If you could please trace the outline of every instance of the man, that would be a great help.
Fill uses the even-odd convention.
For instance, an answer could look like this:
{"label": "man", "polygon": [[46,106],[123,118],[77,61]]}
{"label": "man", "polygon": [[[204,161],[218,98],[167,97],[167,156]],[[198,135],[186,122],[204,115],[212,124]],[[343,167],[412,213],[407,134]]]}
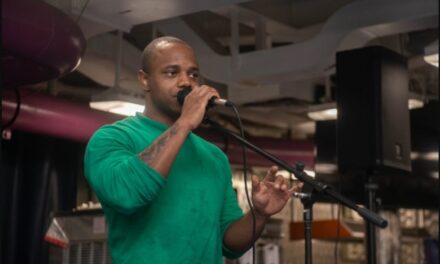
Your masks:
{"label": "man", "polygon": [[[146,107],[144,112],[99,129],[91,139],[87,147],[85,159],[85,175],[100,200],[108,222],[110,250],[114,263],[222,263],[222,255],[231,258],[237,258],[252,246],[252,215],[248,213],[244,215],[238,205],[231,183],[231,172],[227,158],[221,150],[192,133],[200,124],[205,114],[207,103],[211,97],[220,97],[214,88],[199,84],[199,69],[194,53],[190,46],[181,40],[173,37],[162,37],[151,42],[143,51],[142,68],[137,75],[145,93]],[[276,176],[277,168],[273,166],[261,182],[257,176],[252,177],[252,199],[255,210],[256,226],[256,236],[260,234],[269,217],[282,209],[294,191],[298,191],[301,186],[289,187],[287,181],[280,176]],[[191,89],[182,106],[176,100],[177,93],[184,88]]]}

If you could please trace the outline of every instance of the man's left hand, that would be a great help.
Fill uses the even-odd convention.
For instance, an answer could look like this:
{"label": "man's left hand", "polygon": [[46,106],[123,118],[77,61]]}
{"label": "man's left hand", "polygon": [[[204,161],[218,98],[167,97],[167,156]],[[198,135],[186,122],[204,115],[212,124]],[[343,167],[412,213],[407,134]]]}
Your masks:
{"label": "man's left hand", "polygon": [[280,212],[294,192],[300,191],[304,183],[298,182],[294,182],[293,186],[289,186],[289,182],[284,177],[280,175],[275,175],[278,171],[278,167],[272,166],[263,180],[260,181],[256,175],[252,176],[252,200],[254,207],[255,211],[260,215],[265,217],[269,217],[274,214]]}

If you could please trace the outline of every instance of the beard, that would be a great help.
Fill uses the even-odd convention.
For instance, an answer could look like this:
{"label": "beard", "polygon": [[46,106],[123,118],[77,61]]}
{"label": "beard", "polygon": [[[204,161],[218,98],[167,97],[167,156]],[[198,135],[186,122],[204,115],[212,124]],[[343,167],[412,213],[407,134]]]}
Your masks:
{"label": "beard", "polygon": [[[181,109],[180,104],[178,108],[179,109],[173,109],[174,104],[163,104],[159,103],[161,104],[155,104],[155,108],[162,114],[175,121],[176,120],[180,117],[181,111]],[[177,100],[176,101],[177,103]]]}

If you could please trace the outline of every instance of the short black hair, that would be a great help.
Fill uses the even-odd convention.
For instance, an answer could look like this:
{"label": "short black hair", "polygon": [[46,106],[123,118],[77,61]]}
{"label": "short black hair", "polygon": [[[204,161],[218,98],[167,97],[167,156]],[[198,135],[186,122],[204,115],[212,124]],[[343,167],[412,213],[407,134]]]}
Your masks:
{"label": "short black hair", "polygon": [[170,36],[164,36],[155,39],[150,42],[144,49],[142,53],[141,64],[141,69],[146,73],[148,73],[150,69],[149,68],[149,64],[153,54],[158,44],[163,42],[170,43],[178,43],[189,46],[190,47],[186,42],[178,38]]}

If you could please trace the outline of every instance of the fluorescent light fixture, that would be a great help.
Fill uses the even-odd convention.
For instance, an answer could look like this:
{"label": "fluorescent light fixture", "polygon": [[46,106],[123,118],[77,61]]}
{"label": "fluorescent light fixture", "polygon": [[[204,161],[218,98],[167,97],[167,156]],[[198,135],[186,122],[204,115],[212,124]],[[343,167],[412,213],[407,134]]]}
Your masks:
{"label": "fluorescent light fixture", "polygon": [[319,171],[320,173],[329,174],[336,173],[338,169],[338,168],[336,164],[328,163],[318,163],[320,164],[315,164],[315,171]]}
{"label": "fluorescent light fixture", "polygon": [[410,98],[408,101],[408,107],[411,111],[413,109],[422,108],[424,106],[424,102],[423,101],[418,99],[414,99]]}
{"label": "fluorescent light fixture", "polygon": [[92,102],[89,104],[91,108],[99,110],[113,113],[126,116],[132,116],[136,114],[138,112],[143,112],[145,106],[137,104],[123,101],[118,101],[114,100],[114,101]]}
{"label": "fluorescent light fixture", "polygon": [[337,117],[337,110],[336,108],[332,108],[332,109],[321,110],[319,111],[309,112],[308,115],[311,119],[319,121],[326,120],[335,120]]}
{"label": "fluorescent light fixture", "polygon": [[409,92],[408,107],[410,110],[415,109],[421,108],[425,105],[424,104],[423,96],[417,93],[411,92]]}
{"label": "fluorescent light fixture", "polygon": [[[332,102],[334,103],[326,103],[318,105],[315,105],[309,106],[308,113],[307,112],[308,117],[316,121],[332,120],[336,120],[337,118],[337,112],[336,103]],[[408,109],[415,109],[420,108],[424,106],[424,102],[421,96],[418,95],[413,93],[410,93],[408,103]]]}
{"label": "fluorescent light fixture", "polygon": [[434,152],[436,151],[432,152],[424,152],[426,153],[420,152],[411,152],[411,158],[412,160],[417,159],[432,161],[438,161],[439,157],[439,156],[438,152]]}
{"label": "fluorescent light fixture", "polygon": [[424,60],[429,64],[430,64],[436,67],[439,67],[439,54],[437,53],[438,54],[426,55],[424,56]]}
{"label": "fluorescent light fixture", "polygon": [[310,106],[307,114],[309,118],[310,118],[316,121],[330,120],[334,120],[337,119],[337,112],[336,103],[332,102],[334,103],[328,103],[317,105]]}
{"label": "fluorescent light fixture", "polygon": [[410,156],[411,158],[411,160],[418,159],[420,157],[420,153],[418,152],[411,152]]}
{"label": "fluorescent light fixture", "polygon": [[132,116],[139,112],[144,112],[144,100],[140,98],[125,94],[122,93],[113,89],[109,89],[111,90],[92,96],[92,101],[88,104],[91,108],[99,110],[113,113],[126,116]]}
{"label": "fluorescent light fixture", "polygon": [[423,156],[424,159],[434,161],[438,161],[439,157],[439,153],[437,152],[427,152],[429,153],[425,153]]}
{"label": "fluorescent light fixture", "polygon": [[438,40],[437,40],[425,47],[425,54],[424,59],[427,63],[432,65],[436,67],[439,67],[439,61],[438,44]]}

